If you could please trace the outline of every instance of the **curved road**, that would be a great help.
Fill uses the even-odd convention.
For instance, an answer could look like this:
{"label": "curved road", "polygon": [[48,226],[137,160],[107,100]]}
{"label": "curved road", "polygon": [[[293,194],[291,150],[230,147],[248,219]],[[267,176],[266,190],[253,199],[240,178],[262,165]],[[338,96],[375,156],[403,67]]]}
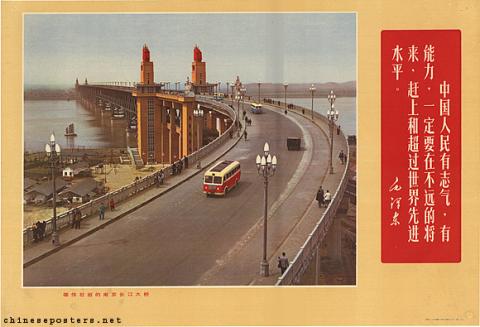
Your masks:
{"label": "curved road", "polygon": [[[277,173],[271,180],[269,190],[269,206],[277,199],[296,170],[302,156],[302,151],[286,151],[286,136],[302,136],[301,131],[296,124],[277,113],[266,110],[262,115],[249,115],[253,121],[252,127],[248,127],[248,141],[241,140],[224,158],[240,161],[242,168],[242,177],[239,185],[224,198],[206,197],[201,190],[201,174],[192,179],[120,220],[66,248],[24,269],[24,286],[149,286],[192,285],[226,253],[231,249],[242,236],[263,216],[263,179],[257,175],[255,160],[256,155],[262,152],[265,141],[269,142],[272,153],[277,155],[279,162]],[[260,248],[257,256],[261,258]]]}

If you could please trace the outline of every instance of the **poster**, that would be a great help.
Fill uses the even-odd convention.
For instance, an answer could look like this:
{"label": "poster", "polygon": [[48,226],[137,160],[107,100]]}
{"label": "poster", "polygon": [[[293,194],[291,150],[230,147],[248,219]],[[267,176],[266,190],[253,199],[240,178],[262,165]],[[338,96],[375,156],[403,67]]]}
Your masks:
{"label": "poster", "polygon": [[[478,77],[479,4],[474,1],[442,2],[422,1],[325,4],[314,2],[230,2],[224,3],[183,1],[175,3],[157,2],[3,1],[2,10],[2,324],[143,326],[148,325],[396,325],[479,325],[479,277],[477,204],[478,162]],[[214,260],[213,268],[194,275],[200,268],[186,255],[184,266],[173,250],[140,248],[153,234],[193,252],[209,245],[207,240],[200,241],[206,225],[178,220],[175,231],[138,229],[155,214],[145,212],[130,221],[127,215],[145,209],[115,199],[112,208],[111,196],[89,200],[91,217],[103,206],[107,219],[82,220],[88,209],[73,201],[84,201],[84,195],[71,196],[72,208],[80,208],[81,231],[91,227],[92,233],[67,245],[65,220],[71,223],[75,215],[58,211],[59,246],[51,245],[36,259],[27,256],[36,236],[25,221],[25,178],[27,140],[42,147],[52,141],[48,130],[44,140],[32,130],[43,117],[33,117],[28,113],[27,84],[35,84],[40,78],[53,79],[76,75],[61,83],[72,83],[77,99],[60,99],[107,114],[109,124],[118,124],[113,118],[130,105],[116,106],[110,94],[89,98],[90,86],[101,85],[103,89],[135,88],[136,108],[137,145],[143,162],[175,162],[199,149],[206,134],[196,127],[196,121],[226,137],[246,104],[252,127],[244,120],[248,132],[233,146],[244,147],[255,143],[255,128],[274,106],[277,128],[288,130],[294,119],[303,119],[308,130],[310,102],[295,103],[295,84],[302,84],[302,96],[322,109],[320,113],[336,122],[331,130],[325,119],[324,139],[356,134],[356,197],[351,274],[327,278],[323,273],[300,286],[295,274],[305,269],[300,263],[306,261],[323,269],[329,265],[320,252],[310,251],[308,260],[295,250],[287,251],[290,266],[282,277],[276,263],[286,243],[272,250],[271,245],[281,220],[268,220],[270,243],[262,249],[262,226],[241,232],[255,240],[254,258],[255,274],[242,281],[242,266],[232,270],[227,261],[244,250],[211,241],[208,260]],[[458,52],[440,46],[441,36],[435,58],[455,58],[448,66],[459,78],[460,94],[450,85],[460,115],[450,129],[458,137],[456,160],[462,167],[452,167],[452,173],[461,172],[451,186],[461,194],[454,217],[458,229],[453,260],[382,260],[384,186],[381,173],[384,167],[384,106],[383,59],[399,65],[393,47],[390,59],[383,56],[382,32],[454,30],[462,50]],[[278,171],[269,180],[271,198],[281,197],[282,168],[292,180],[304,154],[288,151],[284,140],[269,144],[278,158]],[[335,93],[323,93],[322,82],[354,82],[355,98],[352,134],[345,119],[346,90],[334,85]],[[122,153],[108,154],[90,170],[98,182],[111,183],[122,170],[107,157],[120,157]],[[340,178],[343,161],[338,141],[330,152],[327,142],[320,147],[326,177],[331,176],[328,157],[331,152],[332,175]],[[208,120],[208,106],[220,96],[230,116]],[[75,144],[61,143],[75,130],[62,121],[54,136],[63,149],[75,149]],[[334,220],[319,226],[308,244],[308,230],[298,242],[305,252],[322,230],[337,228]],[[266,277],[262,251],[267,252],[270,274],[276,280],[270,285],[247,285]],[[225,198],[209,197],[209,205],[233,198],[249,185],[241,182]],[[130,178],[136,190],[154,182],[147,173]],[[309,210],[328,210],[317,207],[316,188],[305,192]],[[161,255],[166,264],[152,263],[152,269],[145,269],[143,255]],[[161,125],[148,125],[155,105],[162,107]],[[168,62],[186,62],[180,77],[169,73]],[[180,35],[170,45],[157,42],[163,26],[163,33]],[[214,99],[206,99],[197,107],[189,93],[209,93]],[[256,179],[259,186],[255,204],[262,203],[264,170]],[[293,72],[306,77],[310,71],[326,76],[313,81],[311,77],[295,79]],[[303,137],[304,152],[319,139]],[[84,137],[80,118],[75,124],[78,141]],[[267,210],[286,213],[298,207],[275,208],[270,205]],[[224,244],[236,239],[234,223]],[[158,131],[167,144],[151,143]],[[65,169],[58,185],[71,183]],[[123,265],[117,261],[122,251],[131,263]],[[66,36],[71,37],[67,50],[58,46]],[[85,266],[86,258],[99,257],[96,265]],[[326,62],[335,62],[334,74],[321,64]],[[268,95],[267,83],[273,81],[278,87]],[[127,210],[126,218],[113,219],[113,214]],[[235,276],[236,270],[241,279],[225,278],[220,281],[214,276]],[[118,226],[131,227],[122,238]],[[244,182],[253,181],[253,174],[244,173]],[[240,47],[249,39],[259,46]],[[205,169],[191,180],[204,180]],[[261,219],[264,210],[260,205],[254,213]],[[340,44],[344,53],[328,52]],[[207,84],[196,83],[204,77],[207,62]],[[242,170],[256,169],[252,160],[250,168],[242,162]],[[189,126],[188,133],[184,133],[174,126]],[[196,45],[186,35],[199,35]],[[258,104],[263,104],[264,113],[257,116]],[[175,270],[167,262],[177,262],[181,269]],[[247,205],[235,211],[247,215]],[[398,46],[409,48],[411,38]],[[419,56],[425,66],[423,44]],[[295,51],[306,48],[313,52],[304,54]],[[143,264],[135,275],[134,263]],[[254,68],[268,67],[258,75]],[[178,210],[190,204],[187,197]],[[273,285],[287,281],[294,286]],[[235,64],[244,68],[236,75]],[[182,234],[192,228],[199,233]],[[77,233],[74,223],[68,233]],[[323,199],[337,204],[334,197]],[[102,244],[99,235],[110,241]],[[438,64],[430,57],[430,67]],[[397,137],[392,142],[408,142]],[[41,201],[41,193],[31,199]],[[109,141],[121,139],[114,134]],[[324,58],[314,57],[317,50]],[[263,154],[263,145],[255,153]],[[256,48],[263,52],[255,57]]]}

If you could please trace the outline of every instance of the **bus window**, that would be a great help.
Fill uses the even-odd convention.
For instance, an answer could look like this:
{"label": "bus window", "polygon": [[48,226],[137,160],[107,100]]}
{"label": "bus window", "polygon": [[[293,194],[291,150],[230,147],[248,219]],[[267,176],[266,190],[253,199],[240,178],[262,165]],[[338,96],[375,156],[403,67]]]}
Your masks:
{"label": "bus window", "polygon": [[213,177],[211,176],[205,176],[205,183],[212,183],[213,179]]}
{"label": "bus window", "polygon": [[222,184],[222,177],[217,177],[219,176],[215,177],[214,178],[214,182],[212,183],[217,184]]}

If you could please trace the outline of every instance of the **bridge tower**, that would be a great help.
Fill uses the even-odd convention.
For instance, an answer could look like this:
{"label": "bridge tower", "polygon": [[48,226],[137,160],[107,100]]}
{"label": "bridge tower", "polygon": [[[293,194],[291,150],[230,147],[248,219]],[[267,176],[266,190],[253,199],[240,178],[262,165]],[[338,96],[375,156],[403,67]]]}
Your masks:
{"label": "bridge tower", "polygon": [[195,85],[205,85],[206,83],[206,63],[202,61],[202,53],[200,49],[199,49],[197,45],[195,45],[194,50],[194,60],[192,63],[192,83]]}
{"label": "bridge tower", "polygon": [[142,57],[140,77],[140,82],[134,89],[133,94],[136,98],[137,126],[137,140],[138,150],[144,163],[150,164],[157,163],[172,163],[192,153],[199,146],[194,141],[193,127],[194,119],[193,110],[195,106],[195,97],[184,95],[167,93],[162,91],[162,85],[154,83],[153,64],[150,60],[150,52],[146,44],[142,50]]}
{"label": "bridge tower", "polygon": [[142,61],[141,66],[140,83],[146,85],[150,85],[154,84],[154,77],[153,62],[150,61],[150,52],[146,44],[145,44],[142,50]]}
{"label": "bridge tower", "polygon": [[160,91],[160,86],[154,83],[154,70],[153,63],[150,59],[150,50],[145,44],[142,50],[142,59],[140,73],[140,83],[136,87],[134,92],[136,97],[137,125],[137,143],[139,153],[144,163],[163,163],[169,161],[168,155],[162,154],[168,151],[168,131],[166,131],[166,118],[163,112],[161,102],[156,98],[156,93]]}
{"label": "bridge tower", "polygon": [[196,44],[193,51],[194,57],[193,55],[192,70],[192,87],[195,94],[202,94],[200,93],[212,94],[216,84],[211,84],[207,83],[206,76],[206,62],[202,61],[202,52]]}

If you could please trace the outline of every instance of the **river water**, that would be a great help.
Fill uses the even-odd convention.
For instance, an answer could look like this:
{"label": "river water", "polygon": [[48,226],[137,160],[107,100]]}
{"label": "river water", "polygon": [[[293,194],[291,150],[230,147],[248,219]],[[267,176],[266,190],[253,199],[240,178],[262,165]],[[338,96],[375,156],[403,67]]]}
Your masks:
{"label": "river water", "polygon": [[[339,118],[336,124],[339,124],[346,135],[357,135],[356,126],[356,97],[337,97],[335,103],[335,108],[339,113]],[[328,101],[326,97],[324,98],[314,98],[314,111],[326,115],[327,111],[330,107],[330,103]],[[297,105],[310,109],[312,105],[311,98],[288,98],[288,92],[287,95],[287,103],[291,103]],[[284,97],[280,98],[274,98],[275,100],[284,102]]]}
{"label": "river water", "polygon": [[[45,145],[49,140],[52,130],[55,134],[57,143],[64,148],[78,147],[81,148],[126,148],[127,144],[131,146],[135,146],[135,135],[131,133],[127,134],[126,131],[127,123],[125,119],[119,120],[112,120],[109,115],[102,115],[100,110],[94,111],[90,111],[74,100],[69,101],[65,100],[26,100],[24,103],[24,141],[25,151],[35,152],[38,151],[44,151]],[[75,127],[76,137],[64,137],[65,129],[70,123],[74,123]]]}
{"label": "river water", "polygon": [[[136,147],[136,139],[134,133],[127,134],[125,130],[127,125],[126,120],[112,120],[109,115],[102,115],[101,110],[93,111],[88,110],[75,100],[25,100],[24,105],[24,140],[25,150],[30,152],[43,151],[52,131],[55,132],[56,140],[63,148],[77,147],[82,148],[117,148]],[[338,123],[347,135],[356,135],[356,98],[352,97],[336,98],[335,107],[339,112],[339,118]],[[329,104],[326,98],[314,98],[314,110],[325,115]],[[311,98],[287,98],[287,102],[302,106],[308,109],[311,108]],[[77,137],[68,137],[64,136],[65,129],[70,123],[74,123]],[[283,97],[275,100],[283,101]]]}

